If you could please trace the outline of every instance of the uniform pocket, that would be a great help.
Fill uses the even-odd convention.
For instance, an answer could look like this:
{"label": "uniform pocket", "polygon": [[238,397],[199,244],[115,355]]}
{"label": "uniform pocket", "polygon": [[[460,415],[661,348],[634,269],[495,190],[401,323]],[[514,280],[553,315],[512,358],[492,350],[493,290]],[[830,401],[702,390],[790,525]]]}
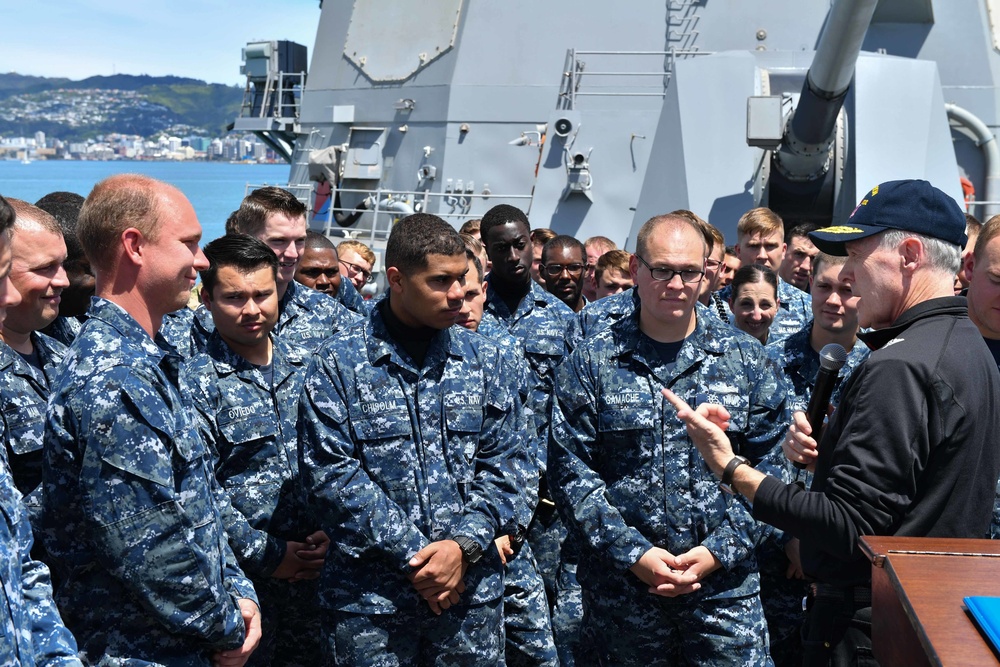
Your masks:
{"label": "uniform pocket", "polygon": [[363,465],[375,481],[383,483],[388,487],[410,486],[413,478],[412,468],[414,464],[413,457],[412,430],[408,413],[404,412],[396,412],[373,415],[351,421],[355,440]]}

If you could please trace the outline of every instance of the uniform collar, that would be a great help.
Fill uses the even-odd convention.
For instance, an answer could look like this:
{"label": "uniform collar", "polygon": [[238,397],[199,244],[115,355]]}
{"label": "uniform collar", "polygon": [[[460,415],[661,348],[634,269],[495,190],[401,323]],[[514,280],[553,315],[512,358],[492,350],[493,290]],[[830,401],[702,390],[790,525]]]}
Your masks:
{"label": "uniform collar", "polygon": [[530,284],[529,289],[525,296],[521,299],[515,312],[511,313],[504,300],[496,291],[487,275],[487,299],[485,307],[501,320],[519,319],[532,311],[534,307],[546,307],[549,302],[548,297],[552,296],[532,279],[529,280]]}
{"label": "uniform collar", "polygon": [[88,314],[89,319],[99,320],[117,331],[122,339],[138,347],[147,355],[156,359],[158,363],[167,354],[167,350],[160,347],[124,308],[106,299],[94,295]]}
{"label": "uniform collar", "polygon": [[[709,314],[706,307],[698,303],[695,308],[696,324],[694,331],[684,339],[669,377],[659,377],[666,384],[709,355],[720,356],[725,352],[727,338],[731,338],[731,328],[723,325]],[[612,326],[615,331],[624,332],[625,336],[619,348],[654,372],[662,365],[657,354],[639,328],[639,309],[634,315]]]}
{"label": "uniform collar", "polygon": [[369,361],[373,366],[386,359],[398,366],[405,368],[418,375],[438,365],[443,364],[447,356],[460,357],[464,356],[456,348],[453,327],[444,328],[432,339],[422,368],[418,370],[403,349],[389,334],[379,308],[375,306],[370,313],[366,335],[369,339],[368,351]]}
{"label": "uniform collar", "polygon": [[[247,359],[233,351],[216,329],[211,335],[206,345],[206,354],[210,357],[220,377],[235,374],[256,377],[259,373],[259,367],[250,363]],[[278,385],[293,372],[295,366],[300,366],[305,362],[295,354],[287,353],[280,342],[272,333],[270,337],[272,345],[272,366],[274,374],[274,386]]]}
{"label": "uniform collar", "polygon": [[919,320],[940,315],[946,315],[968,317],[967,299],[960,296],[950,296],[931,299],[917,304],[902,313],[889,327],[864,333],[859,333],[858,337],[872,350],[878,350],[891,340],[895,338],[907,328]]}

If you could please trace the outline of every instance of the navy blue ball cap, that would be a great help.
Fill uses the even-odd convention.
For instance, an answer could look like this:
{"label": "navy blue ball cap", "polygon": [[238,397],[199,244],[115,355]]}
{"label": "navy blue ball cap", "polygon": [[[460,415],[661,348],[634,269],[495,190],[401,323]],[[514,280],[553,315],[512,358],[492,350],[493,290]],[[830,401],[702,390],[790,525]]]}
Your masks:
{"label": "navy blue ball cap", "polygon": [[958,204],[954,199],[924,180],[898,180],[883,183],[873,188],[861,201],[844,224],[818,229],[808,235],[819,250],[830,255],[847,256],[845,243],[890,230],[908,231],[939,239],[963,248],[967,241],[965,216]]}

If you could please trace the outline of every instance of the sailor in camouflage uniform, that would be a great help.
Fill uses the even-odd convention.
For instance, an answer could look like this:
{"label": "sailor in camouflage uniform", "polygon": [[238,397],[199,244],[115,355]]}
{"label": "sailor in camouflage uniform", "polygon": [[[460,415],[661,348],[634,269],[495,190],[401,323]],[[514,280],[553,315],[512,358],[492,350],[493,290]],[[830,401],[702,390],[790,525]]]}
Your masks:
{"label": "sailor in camouflage uniform", "polygon": [[169,665],[242,664],[260,639],[259,612],[253,587],[239,568],[227,541],[216,499],[217,485],[208,452],[171,377],[175,367],[163,348],[153,341],[163,315],[184,305],[197,273],[208,265],[198,246],[201,230],[193,209],[180,190],[139,175],[118,175],[96,184],[81,213],[78,232],[97,273],[97,292],[86,323],[65,358],[61,375],[52,387],[44,444],[41,537],[61,575],[56,597],[69,628],[74,631],[89,659],[147,660]]}
{"label": "sailor in camouflage uniform", "polygon": [[[279,317],[272,334],[282,337],[306,352],[313,352],[333,333],[348,326],[361,318],[334,299],[295,282],[294,275],[303,250],[307,231],[305,206],[287,191],[276,187],[264,187],[250,193],[230,216],[226,223],[226,234],[246,234],[257,238],[269,246],[278,257],[279,265],[277,282],[279,302]],[[201,306],[196,310],[192,336],[197,351],[204,351],[208,338],[214,327],[210,314]]]}
{"label": "sailor in camouflage uniform", "polygon": [[468,270],[465,248],[457,233],[445,222],[428,214],[415,214],[395,224],[385,252],[390,295],[378,303],[368,319],[327,340],[307,373],[299,418],[302,477],[331,544],[320,582],[321,603],[327,610],[328,659],[340,665],[496,665],[501,655],[503,568],[494,539],[517,532],[516,519],[526,513],[511,463],[523,445],[525,426],[514,379],[497,370],[504,367],[500,350],[485,338],[452,325],[461,310]]}
{"label": "sailor in camouflage uniform", "polygon": [[608,665],[692,664],[769,665],[766,628],[758,595],[758,579],[752,550],[761,533],[742,501],[723,493],[686,435],[684,425],[659,393],[661,388],[725,405],[732,415],[731,431],[743,454],[758,462],[774,449],[784,432],[784,387],[759,344],[750,337],[695,311],[699,280],[703,277],[706,246],[697,227],[683,216],[659,216],[641,229],[630,268],[643,302],[636,316],[625,318],[585,341],[557,371],[549,470],[554,496],[581,548],[578,575],[583,591],[584,619],[577,663]]}
{"label": "sailor in camouflage uniform", "polygon": [[[869,354],[868,347],[858,343],[858,297],[853,294],[850,283],[839,278],[840,270],[847,258],[820,253],[812,259],[811,274],[813,319],[804,327],[784,340],[768,344],[765,350],[783,372],[788,390],[788,407],[790,411],[806,411],[820,366],[819,352],[826,344],[837,343],[849,351],[847,361],[839,373],[840,379],[831,397],[831,404],[838,405],[841,390],[854,370]],[[761,579],[761,598],[768,624],[772,656],[777,665],[798,665],[802,661],[799,631],[805,617],[801,603],[808,589],[801,579],[801,568],[797,559],[798,542],[780,530],[773,529],[757,550]],[[807,490],[812,484],[812,473],[797,468],[783,455],[774,459],[784,469],[782,479],[787,483],[799,481]],[[794,557],[791,568],[799,578],[785,576],[790,569],[789,550]]]}
{"label": "sailor in camouflage uniform", "polygon": [[44,333],[67,346],[71,344],[82,325],[94,291],[94,277],[90,264],[76,235],[77,217],[85,198],[76,193],[60,191],[47,194],[36,202],[35,206],[54,217],[58,222],[67,251],[67,255],[62,265],[70,284],[60,293],[59,316],[44,329]]}
{"label": "sailor in camouflage uniform", "polygon": [[38,494],[34,494],[41,482],[42,439],[49,386],[55,378],[65,350],[64,345],[40,332],[58,317],[61,292],[69,283],[61,264],[66,256],[66,248],[58,221],[46,212],[21,200],[9,199],[10,208],[16,216],[10,241],[11,254],[10,282],[20,297],[19,303],[8,308],[0,329],[0,369],[6,380],[0,387],[0,397],[3,401],[2,419],[8,436],[6,453],[15,483],[23,496],[33,523],[38,509]]}
{"label": "sailor in camouflage uniform", "polygon": [[[544,584],[534,554],[522,535],[500,537],[496,543],[505,562],[504,597],[503,611],[505,638],[505,662],[508,667],[554,667],[560,665],[554,642],[549,607]],[[456,324],[485,335],[499,346],[504,357],[503,372],[518,381],[520,398],[528,421],[534,420],[527,403],[530,373],[521,342],[499,327],[481,327],[486,298],[483,265],[470,248],[467,252],[469,259],[469,273],[477,279],[467,279],[465,302]],[[515,459],[519,487],[525,495],[525,514],[517,519],[519,525],[528,526],[536,507],[540,466],[534,454],[545,444],[536,444],[522,448],[520,457]]]}
{"label": "sailor in camouflage uniform", "polygon": [[[203,299],[216,325],[205,352],[184,363],[181,377],[182,393],[191,400],[199,418],[199,429],[213,457],[217,479],[231,501],[234,511],[224,514],[228,539],[241,567],[249,575],[262,602],[263,636],[261,645],[251,658],[251,665],[312,665],[322,650],[320,620],[315,582],[325,551],[325,534],[309,529],[298,485],[298,454],[296,420],[305,367],[303,358],[283,341],[269,337],[277,317],[276,256],[263,242],[245,235],[225,235],[204,248],[211,267],[201,273]],[[311,533],[315,542],[324,543],[318,554],[305,540]]]}
{"label": "sailor in camouflage uniform", "polygon": [[[75,639],[65,627],[53,600],[49,572],[45,564],[31,558],[33,542],[32,530],[22,498],[11,476],[7,461],[10,445],[4,423],[0,421],[0,436],[5,444],[0,450],[0,665],[83,665],[78,658]],[[8,308],[15,308],[21,300],[9,277],[12,262],[11,231],[15,218],[14,208],[0,195],[0,324]],[[1,372],[9,380],[10,367],[6,365]],[[5,346],[6,353],[17,355]]]}
{"label": "sailor in camouflage uniform", "polygon": [[[777,274],[786,250],[783,220],[769,208],[759,207],[750,210],[741,217],[737,225],[737,255],[743,265],[754,264],[766,265]],[[769,331],[769,342],[774,342],[785,338],[798,330],[808,322],[812,315],[810,295],[779,278],[777,293],[779,308]],[[727,286],[718,293],[727,306],[732,291],[731,286]]]}
{"label": "sailor in camouflage uniform", "polygon": [[[505,331],[522,342],[531,372],[529,395],[529,408],[534,417],[533,432],[529,444],[537,444],[540,450],[535,454],[542,482],[538,509],[529,530],[528,538],[544,579],[550,606],[556,603],[556,583],[561,548],[565,533],[545,483],[547,453],[542,445],[546,442],[551,408],[554,369],[568,355],[579,335],[576,315],[556,297],[531,280],[532,247],[529,222],[523,212],[511,205],[497,205],[484,215],[480,227],[484,246],[492,264],[482,327],[487,336],[492,331]],[[559,628],[553,627],[558,647],[560,641]]]}

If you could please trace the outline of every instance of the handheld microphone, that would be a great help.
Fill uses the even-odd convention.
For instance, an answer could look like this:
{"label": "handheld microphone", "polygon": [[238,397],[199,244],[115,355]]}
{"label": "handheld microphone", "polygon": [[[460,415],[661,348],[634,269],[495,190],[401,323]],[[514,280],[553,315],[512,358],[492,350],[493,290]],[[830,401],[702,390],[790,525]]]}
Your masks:
{"label": "handheld microphone", "polygon": [[[831,397],[839,379],[839,371],[845,365],[847,358],[847,353],[844,347],[834,342],[823,347],[820,352],[820,368],[818,372],[806,413],[807,420],[812,428],[812,436],[818,444],[821,438],[824,420],[826,416]],[[797,469],[804,469],[806,464],[798,462],[792,462]]]}

